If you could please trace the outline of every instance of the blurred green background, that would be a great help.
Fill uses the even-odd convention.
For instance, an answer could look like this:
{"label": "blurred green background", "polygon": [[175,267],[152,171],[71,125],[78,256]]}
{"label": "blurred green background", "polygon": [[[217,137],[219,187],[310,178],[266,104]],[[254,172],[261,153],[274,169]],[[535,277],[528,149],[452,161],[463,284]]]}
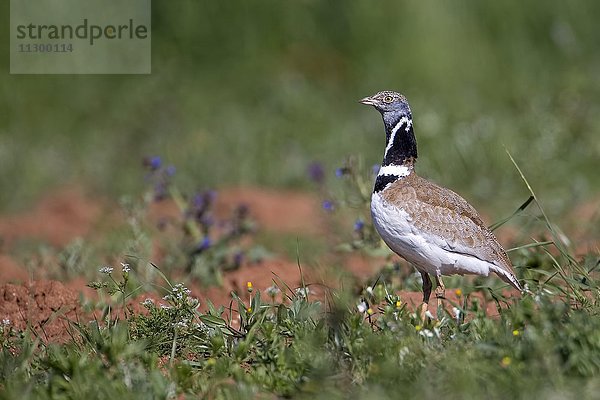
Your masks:
{"label": "blurred green background", "polygon": [[[568,210],[574,203],[598,195],[600,148],[600,2],[522,1],[485,2],[475,1],[430,2],[365,1],[179,1],[154,0],[152,12],[152,75],[123,76],[53,75],[9,75],[7,28],[1,39],[0,154],[0,209],[7,212],[26,207],[46,190],[62,184],[82,184],[92,192],[111,197],[138,191],[143,184],[140,159],[146,155],[159,155],[177,167],[179,183],[186,189],[239,184],[307,188],[306,166],[313,161],[323,162],[331,175],[348,154],[361,154],[367,164],[379,163],[385,143],[380,115],[356,101],[384,88],[403,92],[411,103],[420,150],[419,173],[456,190],[479,206],[506,215],[528,196],[525,188],[502,147],[507,146],[547,206],[557,214]],[[2,2],[3,20],[8,27],[9,4]]]}

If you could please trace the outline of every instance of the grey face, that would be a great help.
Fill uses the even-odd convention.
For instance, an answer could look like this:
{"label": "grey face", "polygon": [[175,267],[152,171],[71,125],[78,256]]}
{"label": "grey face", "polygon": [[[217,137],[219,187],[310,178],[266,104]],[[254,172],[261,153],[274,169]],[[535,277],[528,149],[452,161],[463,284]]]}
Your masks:
{"label": "grey face", "polygon": [[381,113],[396,113],[404,115],[410,115],[410,108],[404,95],[391,91],[383,91],[369,97],[364,98],[359,101],[363,104],[373,106]]}

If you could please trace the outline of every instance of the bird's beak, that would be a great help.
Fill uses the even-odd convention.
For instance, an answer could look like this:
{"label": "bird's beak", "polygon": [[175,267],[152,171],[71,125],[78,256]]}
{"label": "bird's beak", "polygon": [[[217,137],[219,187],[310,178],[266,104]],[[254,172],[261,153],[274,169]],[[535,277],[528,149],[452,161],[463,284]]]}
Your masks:
{"label": "bird's beak", "polygon": [[362,99],[359,102],[366,105],[375,105],[375,101],[370,97],[366,97]]}

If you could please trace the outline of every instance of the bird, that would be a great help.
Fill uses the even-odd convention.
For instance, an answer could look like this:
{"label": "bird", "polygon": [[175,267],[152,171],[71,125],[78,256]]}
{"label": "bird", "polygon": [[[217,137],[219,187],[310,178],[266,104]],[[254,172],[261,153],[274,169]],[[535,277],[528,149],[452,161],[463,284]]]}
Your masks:
{"label": "bird", "polygon": [[382,115],[386,136],[385,148],[382,163],[377,175],[371,197],[371,215],[374,227],[389,248],[414,266],[422,276],[423,302],[421,306],[421,318],[425,320],[432,289],[431,275],[436,279],[435,293],[439,307],[445,296],[445,288],[441,276],[472,274],[486,276],[493,272],[502,280],[522,293],[522,288],[514,272],[512,264],[501,244],[484,223],[475,209],[463,198],[452,190],[439,186],[420,176],[414,171],[417,158],[417,145],[410,106],[405,96],[393,91],[382,91],[359,100],[363,104],[372,106]]}

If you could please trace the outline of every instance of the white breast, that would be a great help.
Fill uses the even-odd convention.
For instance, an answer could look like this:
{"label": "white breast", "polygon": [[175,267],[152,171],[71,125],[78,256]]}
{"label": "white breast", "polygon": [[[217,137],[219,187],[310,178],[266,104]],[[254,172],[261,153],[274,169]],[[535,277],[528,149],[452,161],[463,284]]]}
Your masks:
{"label": "white breast", "polygon": [[468,274],[474,274],[487,276],[490,272],[490,267],[495,268],[492,264],[474,257],[452,252],[437,245],[444,238],[434,237],[426,232],[419,231],[411,224],[412,220],[408,213],[400,206],[390,204],[378,193],[373,193],[371,201],[371,212],[374,226],[386,244],[396,253],[414,265],[420,270],[435,275]]}

